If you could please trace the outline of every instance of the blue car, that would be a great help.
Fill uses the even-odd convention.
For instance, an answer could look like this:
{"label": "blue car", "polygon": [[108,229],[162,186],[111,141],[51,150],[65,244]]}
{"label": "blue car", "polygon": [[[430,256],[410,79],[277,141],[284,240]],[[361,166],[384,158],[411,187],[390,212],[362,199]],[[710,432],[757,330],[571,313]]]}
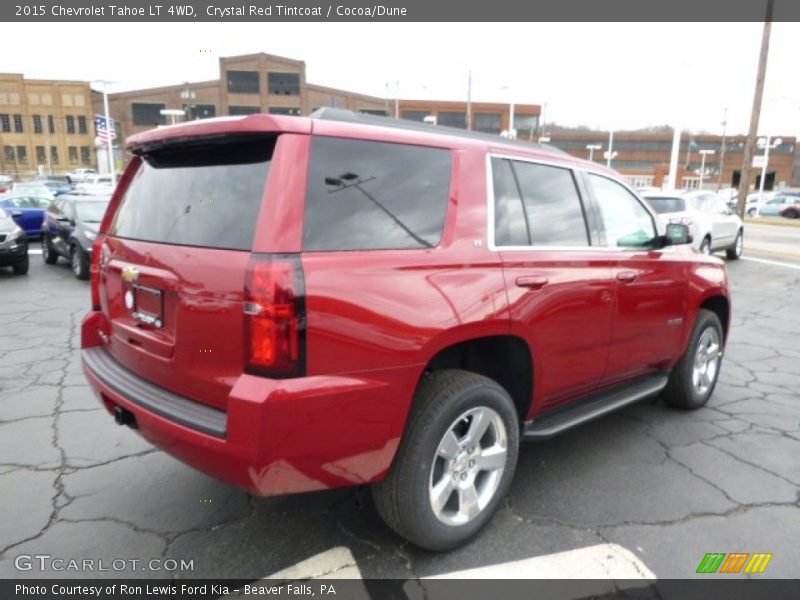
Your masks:
{"label": "blue car", "polygon": [[787,193],[780,193],[774,196],[761,206],[758,210],[759,216],[780,216],[783,209],[793,204],[800,202],[800,197],[794,193],[791,192]]}
{"label": "blue car", "polygon": [[23,229],[28,237],[37,237],[41,236],[43,223],[46,210],[52,200],[49,198],[30,195],[14,195],[0,196],[0,207],[8,213],[21,229]]}

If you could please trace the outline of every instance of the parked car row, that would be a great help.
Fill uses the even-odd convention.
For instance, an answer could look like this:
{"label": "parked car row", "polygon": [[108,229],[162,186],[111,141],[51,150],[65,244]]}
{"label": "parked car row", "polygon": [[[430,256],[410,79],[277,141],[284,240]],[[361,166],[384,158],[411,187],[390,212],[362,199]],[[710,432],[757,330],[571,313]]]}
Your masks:
{"label": "parked car row", "polygon": [[50,200],[33,197],[13,197],[0,200],[0,266],[11,266],[16,274],[22,275],[28,273],[28,247],[30,238],[41,236],[42,258],[46,264],[55,265],[61,256],[69,260],[72,271],[76,278],[84,280],[89,278],[93,242],[110,199],[110,195],[94,196],[76,194],[63,196]]}

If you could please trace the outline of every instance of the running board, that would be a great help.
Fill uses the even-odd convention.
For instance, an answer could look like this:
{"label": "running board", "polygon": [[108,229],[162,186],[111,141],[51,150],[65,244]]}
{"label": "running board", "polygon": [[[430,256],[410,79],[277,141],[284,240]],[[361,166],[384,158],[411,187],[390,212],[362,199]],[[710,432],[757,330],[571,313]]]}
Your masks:
{"label": "running board", "polygon": [[522,435],[523,441],[535,441],[544,440],[577,426],[637,402],[657,395],[666,386],[668,379],[668,374],[661,374],[641,379],[636,381],[587,398],[562,409],[557,409],[525,423]]}

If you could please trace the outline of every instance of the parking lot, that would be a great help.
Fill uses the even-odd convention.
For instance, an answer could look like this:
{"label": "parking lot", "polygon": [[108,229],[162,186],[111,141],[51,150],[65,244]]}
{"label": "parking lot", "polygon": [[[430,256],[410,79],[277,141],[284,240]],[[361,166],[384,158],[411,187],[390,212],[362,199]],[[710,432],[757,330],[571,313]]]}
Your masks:
{"label": "parking lot", "polygon": [[[800,310],[800,268],[745,260],[729,263],[734,302],[731,334],[719,384],[707,407],[691,413],[672,410],[655,401],[642,404],[572,431],[551,441],[523,446],[512,491],[504,507],[476,540],[456,551],[439,555],[416,550],[391,533],[376,514],[366,488],[269,499],[255,498],[200,474],[147,444],[129,429],[118,427],[86,386],[79,358],[79,326],[89,301],[89,284],[74,279],[65,261],[52,268],[33,255],[30,274],[21,278],[0,270],[0,490],[0,577],[89,576],[94,574],[16,569],[16,556],[42,554],[63,558],[129,559],[193,560],[191,568],[166,571],[129,565],[112,575],[159,577],[335,577],[416,578],[440,576],[691,578],[707,552],[766,552],[774,555],[762,577],[800,578]],[[757,258],[791,260],[792,242],[776,256],[761,248],[755,234],[744,252]],[[798,228],[774,228],[778,237],[800,232]]]}

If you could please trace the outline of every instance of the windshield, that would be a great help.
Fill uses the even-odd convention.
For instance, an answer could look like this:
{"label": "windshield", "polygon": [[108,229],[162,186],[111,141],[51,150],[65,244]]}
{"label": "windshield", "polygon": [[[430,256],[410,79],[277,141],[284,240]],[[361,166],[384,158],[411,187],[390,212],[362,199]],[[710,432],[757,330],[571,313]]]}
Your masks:
{"label": "windshield", "polygon": [[78,220],[85,222],[101,222],[108,204],[107,202],[93,201],[91,202],[78,202],[75,206]]}
{"label": "windshield", "polygon": [[683,198],[671,197],[648,197],[646,199],[656,213],[660,214],[669,213],[682,212],[686,210],[685,200]]}

